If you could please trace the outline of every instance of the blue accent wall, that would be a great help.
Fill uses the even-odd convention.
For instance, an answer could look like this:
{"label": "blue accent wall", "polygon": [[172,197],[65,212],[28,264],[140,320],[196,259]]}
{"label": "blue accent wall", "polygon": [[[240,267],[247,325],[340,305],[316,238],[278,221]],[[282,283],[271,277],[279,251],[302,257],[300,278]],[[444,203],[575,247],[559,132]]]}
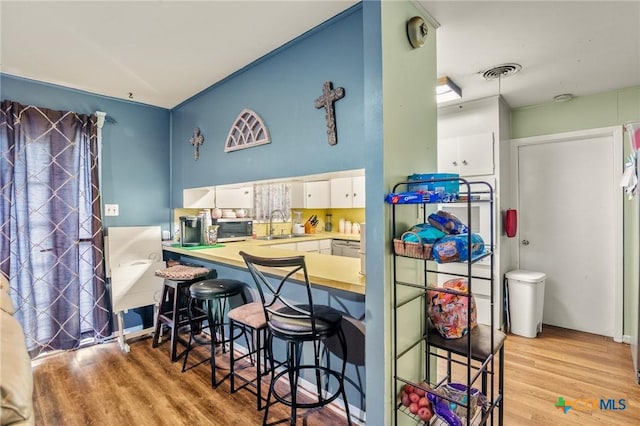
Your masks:
{"label": "blue accent wall", "polygon": [[49,109],[69,111],[86,114],[102,111],[107,114],[107,120],[103,128],[102,183],[103,203],[119,204],[119,217],[105,217],[104,226],[130,226],[159,225],[166,230],[170,230],[171,211],[169,207],[169,124],[170,112],[166,109],[116,99],[4,74],[0,74],[0,97],[27,105],[34,105]]}
{"label": "blue accent wall", "polygon": [[[386,306],[385,291],[389,277],[384,265],[388,254],[385,237],[389,228],[381,198],[385,192],[384,147],[398,142],[384,140],[382,101],[382,2],[373,0],[360,3],[175,107],[171,111],[0,74],[0,92],[2,98],[54,109],[63,109],[86,113],[104,110],[113,121],[104,125],[103,202],[120,204],[120,217],[106,219],[105,226],[161,225],[163,229],[169,229],[171,209],[182,206],[182,189],[187,188],[364,168],[366,172],[368,258],[366,299],[350,300],[345,294],[336,297],[354,317],[366,316],[367,327],[366,352],[366,380],[363,366],[352,366],[347,376],[361,386],[366,381],[368,391],[360,393],[357,386],[349,386],[349,399],[353,405],[366,409],[370,422],[389,418],[388,412],[392,407],[386,357],[391,338],[385,319]],[[260,115],[269,129],[272,143],[225,154],[224,147],[228,133],[239,113],[247,107]],[[345,89],[345,97],[335,103],[338,143],[334,146],[328,146],[324,109],[315,109],[314,102],[321,94],[325,80]],[[200,157],[196,162],[189,140],[198,126],[206,140],[200,148]],[[216,265],[223,276],[248,280],[247,271]],[[317,297],[329,300],[335,295],[321,291]]]}
{"label": "blue accent wall", "polygon": [[366,1],[363,6],[364,38],[364,86],[367,94],[364,105],[364,134],[368,144],[365,156],[366,190],[367,207],[366,212],[366,250],[367,254],[366,275],[366,346],[365,357],[367,390],[366,395],[366,412],[371,424],[375,424],[374,418],[382,424],[386,423],[388,407],[386,396],[390,385],[390,379],[387,374],[385,357],[392,342],[385,319],[385,313],[388,309],[385,298],[385,290],[389,285],[388,275],[385,270],[385,255],[389,250],[384,246],[386,230],[390,228],[385,220],[385,206],[382,202],[382,196],[385,192],[384,171],[384,144],[383,111],[382,16],[380,1]]}
{"label": "blue accent wall", "polygon": [[[172,207],[182,207],[182,190],[186,188],[303,175],[333,171],[363,168],[365,147],[363,116],[364,89],[363,80],[363,55],[362,6],[357,5],[236,73],[178,106],[172,110]],[[246,108],[253,110],[263,119],[271,134],[271,144],[225,153],[224,148],[228,133],[240,112]],[[332,80],[334,87],[344,87],[345,97],[335,103],[338,145],[328,146],[324,109],[315,109],[314,102],[322,93],[322,84]],[[196,161],[193,157],[193,148],[189,142],[195,127],[200,128],[205,140],[200,149],[200,158]]]}

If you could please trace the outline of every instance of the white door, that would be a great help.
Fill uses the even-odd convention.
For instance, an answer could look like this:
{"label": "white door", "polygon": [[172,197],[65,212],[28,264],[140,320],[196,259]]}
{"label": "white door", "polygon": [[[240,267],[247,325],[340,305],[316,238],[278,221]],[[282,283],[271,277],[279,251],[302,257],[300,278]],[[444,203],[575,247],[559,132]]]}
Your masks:
{"label": "white door", "polygon": [[620,177],[622,156],[621,149],[621,130],[609,128],[603,132],[587,131],[518,140],[513,141],[518,205],[519,269],[546,273],[543,323],[621,339],[622,329],[622,195],[617,183]]}

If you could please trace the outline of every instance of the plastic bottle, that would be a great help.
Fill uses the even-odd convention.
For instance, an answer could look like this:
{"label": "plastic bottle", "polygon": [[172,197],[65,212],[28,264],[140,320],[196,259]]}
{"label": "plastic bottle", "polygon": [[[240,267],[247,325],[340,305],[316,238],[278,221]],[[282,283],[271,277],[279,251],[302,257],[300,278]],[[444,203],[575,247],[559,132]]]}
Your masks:
{"label": "plastic bottle", "polygon": [[351,234],[352,232],[352,222],[347,220],[348,221],[345,221],[344,229],[344,233]]}
{"label": "plastic bottle", "polygon": [[352,233],[355,234],[359,234],[360,232],[360,226],[357,222],[353,222],[355,223],[352,223]]}
{"label": "plastic bottle", "polygon": [[342,217],[339,221],[339,233],[344,233],[345,231],[345,221]]}

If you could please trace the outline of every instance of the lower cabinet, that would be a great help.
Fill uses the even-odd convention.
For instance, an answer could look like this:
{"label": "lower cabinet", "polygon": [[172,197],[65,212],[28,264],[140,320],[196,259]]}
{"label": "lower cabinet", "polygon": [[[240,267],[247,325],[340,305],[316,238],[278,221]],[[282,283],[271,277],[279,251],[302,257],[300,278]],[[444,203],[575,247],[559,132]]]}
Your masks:
{"label": "lower cabinet", "polygon": [[290,243],[274,244],[269,247],[281,249],[294,250],[304,252],[312,252],[324,254],[331,254],[331,239],[322,239],[324,240],[303,241],[295,243]]}

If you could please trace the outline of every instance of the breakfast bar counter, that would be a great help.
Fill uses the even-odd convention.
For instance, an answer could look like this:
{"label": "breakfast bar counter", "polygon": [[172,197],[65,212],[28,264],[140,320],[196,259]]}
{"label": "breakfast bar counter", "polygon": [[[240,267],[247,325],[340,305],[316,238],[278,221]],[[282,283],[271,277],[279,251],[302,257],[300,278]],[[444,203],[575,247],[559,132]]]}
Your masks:
{"label": "breakfast bar counter", "polygon": [[[173,259],[215,269],[220,278],[238,280],[247,284],[246,296],[252,301],[260,300],[254,281],[239,253],[240,250],[259,257],[284,257],[304,255],[315,304],[326,305],[343,312],[343,328],[347,338],[348,354],[345,376],[345,388],[350,407],[350,412],[357,418],[364,418],[365,363],[364,358],[365,336],[365,276],[361,274],[361,259],[297,250],[314,244],[297,244],[303,242],[309,242],[332,239],[359,241],[359,235],[321,232],[322,233],[286,238],[277,236],[272,239],[252,239],[236,242],[223,242],[219,246],[207,248],[196,248],[176,246],[164,246],[164,260]],[[299,272],[293,275],[294,282],[284,290],[292,300],[305,300],[306,294],[303,274]],[[264,270],[275,285],[285,274],[284,270],[275,268]],[[337,362],[342,355],[335,342],[328,345],[331,362]],[[279,341],[274,350],[275,359],[283,359],[286,355],[286,346]],[[314,363],[312,358],[306,359],[311,354],[305,354],[302,361],[308,363]],[[309,381],[305,386],[311,386],[313,379]],[[318,241],[318,248],[323,244]]]}
{"label": "breakfast bar counter", "polygon": [[[283,257],[304,254],[311,284],[363,295],[365,294],[365,276],[360,273],[361,269],[360,259],[309,252],[304,252],[276,247],[280,244],[327,239],[340,239],[358,241],[359,235],[332,233],[320,233],[300,236],[294,238],[265,240],[257,239],[250,239],[245,241],[221,243],[221,247],[197,249],[193,249],[177,246],[166,246],[162,248],[167,252],[202,260],[245,269],[245,264],[238,252],[243,251],[256,256],[267,257]],[[276,276],[284,276],[283,272],[273,268],[269,273]],[[293,275],[295,279],[304,280],[303,275],[299,276]]]}

